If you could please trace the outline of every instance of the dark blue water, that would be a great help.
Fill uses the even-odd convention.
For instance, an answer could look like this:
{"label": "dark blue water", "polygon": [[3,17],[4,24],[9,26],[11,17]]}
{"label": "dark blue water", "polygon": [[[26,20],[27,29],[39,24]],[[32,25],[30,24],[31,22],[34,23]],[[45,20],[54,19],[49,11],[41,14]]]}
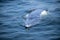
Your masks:
{"label": "dark blue water", "polygon": [[[60,40],[60,0],[0,0],[0,40]],[[43,21],[43,24],[40,24],[33,26],[28,30],[26,30],[24,26],[21,26],[22,23],[23,25],[23,20],[22,22],[23,18],[22,20],[22,15],[29,13],[30,13],[32,9],[39,9],[39,8],[43,9],[47,9],[48,10],[50,15],[50,19],[48,20],[49,21],[45,20],[46,22]],[[33,12],[33,11],[32,10],[32,12]]]}

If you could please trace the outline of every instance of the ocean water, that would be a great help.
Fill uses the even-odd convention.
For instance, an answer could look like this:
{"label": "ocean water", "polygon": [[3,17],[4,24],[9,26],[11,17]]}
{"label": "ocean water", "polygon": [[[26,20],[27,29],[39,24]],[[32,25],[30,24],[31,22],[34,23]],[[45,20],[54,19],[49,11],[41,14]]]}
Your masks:
{"label": "ocean water", "polygon": [[[60,40],[60,0],[0,0],[0,40]],[[23,22],[23,17],[22,16],[28,13],[34,12],[33,11],[33,9],[40,9],[38,8],[43,9],[47,9],[48,10],[50,15],[49,18],[46,19],[48,20],[42,21],[44,23],[38,24],[36,25],[31,27],[29,30],[28,30],[24,28],[26,27],[22,26]]]}

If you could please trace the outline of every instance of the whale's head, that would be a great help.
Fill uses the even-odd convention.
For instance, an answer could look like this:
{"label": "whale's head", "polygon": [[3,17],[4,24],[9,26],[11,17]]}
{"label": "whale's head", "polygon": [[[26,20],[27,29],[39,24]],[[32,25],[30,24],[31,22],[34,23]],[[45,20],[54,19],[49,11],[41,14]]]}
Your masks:
{"label": "whale's head", "polygon": [[[40,18],[47,15],[47,11],[45,10],[43,10],[43,11],[37,14],[38,11],[30,14],[26,14],[25,17],[26,18],[24,22],[25,23],[25,27],[28,28],[30,28],[32,26],[40,23]],[[39,14],[40,14],[40,15],[39,16]],[[32,15],[33,15],[33,16],[32,17]]]}

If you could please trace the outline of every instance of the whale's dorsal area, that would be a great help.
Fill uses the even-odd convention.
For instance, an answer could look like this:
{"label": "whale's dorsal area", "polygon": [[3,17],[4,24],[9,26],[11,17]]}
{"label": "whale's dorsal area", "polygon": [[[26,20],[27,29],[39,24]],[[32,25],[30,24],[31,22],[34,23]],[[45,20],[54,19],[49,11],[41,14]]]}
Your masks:
{"label": "whale's dorsal area", "polygon": [[24,17],[27,19],[24,20],[24,24],[26,27],[30,27],[39,23],[40,23],[40,18],[47,15],[48,14],[46,10],[44,10],[38,9],[30,13],[25,15]]}

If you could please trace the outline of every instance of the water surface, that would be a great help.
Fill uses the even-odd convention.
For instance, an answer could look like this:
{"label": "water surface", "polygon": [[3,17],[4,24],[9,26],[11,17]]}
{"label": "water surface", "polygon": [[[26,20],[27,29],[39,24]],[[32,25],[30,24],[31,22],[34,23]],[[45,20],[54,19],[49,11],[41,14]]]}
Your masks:
{"label": "water surface", "polygon": [[[0,40],[60,40],[60,1],[58,0],[48,0],[50,1],[46,0],[0,0]],[[21,26],[22,23],[23,25],[23,20],[22,16],[28,13],[34,12],[30,10],[36,9],[40,9],[39,8],[43,9],[47,9],[49,11],[50,17],[46,20],[42,22],[44,23],[36,25],[31,27],[30,30],[27,31],[24,26]],[[49,20],[49,18],[50,18],[50,19]],[[48,21],[47,22],[47,20],[48,20]]]}

